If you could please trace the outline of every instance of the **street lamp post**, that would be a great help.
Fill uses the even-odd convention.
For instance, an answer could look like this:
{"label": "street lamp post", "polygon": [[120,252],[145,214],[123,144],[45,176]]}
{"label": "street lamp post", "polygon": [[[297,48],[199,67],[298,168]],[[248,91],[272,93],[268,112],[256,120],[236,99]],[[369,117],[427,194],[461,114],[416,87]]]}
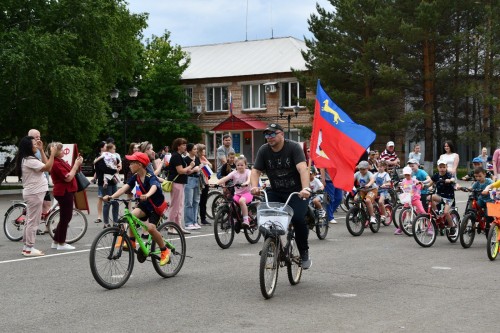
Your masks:
{"label": "street lamp post", "polygon": [[[118,100],[120,92],[117,88],[112,89],[109,95],[112,101],[112,105],[119,107],[122,111],[122,113],[124,128],[123,142],[124,146],[124,154],[128,153],[127,148],[127,116],[126,109],[128,105],[135,103],[139,91],[136,87],[128,88],[128,98],[123,98],[120,100]],[[116,119],[121,115],[117,112],[113,110],[112,115],[112,119]]]}
{"label": "street lamp post", "polygon": [[[286,116],[288,124],[288,139],[291,139],[291,120],[292,114],[288,113]],[[285,113],[286,108],[282,106],[280,107],[279,108],[279,114],[280,118],[283,118]],[[297,118],[300,110],[300,106],[296,105],[297,106],[293,106],[293,109],[295,117]]]}

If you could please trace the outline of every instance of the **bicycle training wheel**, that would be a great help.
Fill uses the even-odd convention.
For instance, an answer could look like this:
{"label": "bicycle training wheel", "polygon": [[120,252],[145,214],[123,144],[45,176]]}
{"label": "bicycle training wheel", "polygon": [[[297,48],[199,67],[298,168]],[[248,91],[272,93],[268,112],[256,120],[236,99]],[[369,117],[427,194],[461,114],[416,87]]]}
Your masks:
{"label": "bicycle training wheel", "polygon": [[[87,220],[84,214],[80,210],[73,208],[72,218],[67,228],[66,243],[70,244],[76,242],[82,238],[85,234],[87,230],[88,225]],[[60,209],[58,209],[52,213],[47,220],[47,224],[49,231],[50,236],[54,239],[55,233],[60,220]]]}
{"label": "bicycle training wheel", "polygon": [[384,226],[390,226],[392,222],[393,214],[393,206],[390,204],[386,204],[384,205],[386,213],[385,215],[385,219],[383,223]]}
{"label": "bicycle training wheel", "polygon": [[[185,237],[180,228],[175,222],[163,222],[157,229],[161,234],[166,246],[170,249],[170,262],[163,266],[160,266],[159,258],[160,254],[152,256],[152,263],[157,273],[161,276],[167,278],[175,276],[181,269],[185,260],[186,250],[186,244]],[[153,254],[158,246],[154,241],[151,245],[151,250]]]}
{"label": "bicycle training wheel", "polygon": [[413,234],[412,226],[413,222],[413,218],[414,216],[412,207],[408,206],[409,207],[403,207],[400,212],[399,217],[399,224],[400,228],[403,232],[405,234],[408,236],[412,236]]}
{"label": "bicycle training wheel", "polygon": [[256,205],[250,205],[248,208],[248,212],[250,228],[244,228],[244,233],[245,237],[249,243],[253,244],[257,243],[260,239],[261,235],[259,231],[259,229],[257,221],[257,210]]}
{"label": "bicycle training wheel", "polygon": [[324,217],[320,217],[316,215],[315,222],[315,231],[318,238],[318,239],[323,240],[325,239],[328,233],[329,227],[328,221],[326,215]]}
{"label": "bicycle training wheel", "polygon": [[454,225],[455,225],[454,231],[453,235],[450,228],[446,228],[446,234],[447,238],[451,243],[455,243],[458,239],[459,238],[460,218],[459,213],[455,210],[450,210],[450,215]]}
{"label": "bicycle training wheel", "polygon": [[419,245],[423,247],[428,247],[432,246],[436,239],[436,234],[438,231],[436,225],[434,221],[429,219],[429,216],[426,214],[421,214],[417,216],[412,224],[412,231],[414,238]]}
{"label": "bicycle training wheel", "polygon": [[220,208],[224,206],[226,202],[224,195],[220,193],[220,194],[216,196],[213,200],[213,202],[211,208],[211,212],[214,220]]}
{"label": "bicycle training wheel", "polygon": [[497,256],[499,247],[499,238],[498,240],[499,233],[499,229],[497,224],[496,223],[492,223],[487,237],[487,254],[489,259],[491,260],[495,260]]}
{"label": "bicycle training wheel", "polygon": [[473,243],[475,236],[475,223],[476,225],[475,215],[471,213],[468,213],[464,215],[462,220],[460,224],[459,234],[460,242],[463,248],[469,248]]}
{"label": "bicycle training wheel", "polygon": [[4,223],[4,232],[7,238],[12,241],[20,241],[23,236],[26,217],[26,203],[14,203],[7,211],[5,214]]}
{"label": "bicycle training wheel", "polygon": [[113,227],[105,229],[97,235],[92,244],[89,257],[91,271],[94,278],[101,286],[107,289],[115,289],[124,285],[129,278],[132,272],[134,264],[134,251],[124,251],[123,247],[125,243],[130,250],[132,247],[130,241],[125,232],[121,231],[119,227]]}
{"label": "bicycle training wheel", "polygon": [[262,295],[267,299],[271,298],[275,291],[277,283],[278,276],[279,262],[279,238],[270,237],[265,240],[261,254],[259,272],[260,287]]}
{"label": "bicycle training wheel", "polygon": [[367,220],[367,216],[365,211],[356,206],[352,206],[349,210],[346,217],[346,225],[348,230],[351,235],[355,236],[359,236],[363,233],[365,224]]}
{"label": "bicycle training wheel", "polygon": [[287,255],[287,263],[286,261],[288,279],[291,285],[295,285],[299,283],[301,278],[302,272],[303,270],[301,264],[301,257],[294,238],[293,238],[288,242]]}
{"label": "bicycle training wheel", "polygon": [[215,218],[214,223],[214,233],[215,239],[217,243],[222,249],[226,249],[230,247],[234,239],[234,234],[235,232],[231,222],[230,210],[228,205],[224,205],[218,212]]}

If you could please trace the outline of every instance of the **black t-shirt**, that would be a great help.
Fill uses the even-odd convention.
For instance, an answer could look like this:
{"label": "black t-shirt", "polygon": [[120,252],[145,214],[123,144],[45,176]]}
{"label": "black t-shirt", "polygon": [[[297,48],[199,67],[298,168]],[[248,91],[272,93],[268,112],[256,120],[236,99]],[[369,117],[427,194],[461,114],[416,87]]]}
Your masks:
{"label": "black t-shirt", "polygon": [[[189,155],[185,157],[184,160],[186,164],[187,165],[188,165],[193,161],[190,157]],[[194,160],[195,164],[195,167],[200,165],[200,160],[196,155]],[[190,175],[195,175],[195,173],[191,173]],[[198,174],[199,176],[199,173]]]}
{"label": "black t-shirt", "polygon": [[179,176],[175,179],[174,183],[186,184],[187,182],[187,175],[185,174],[178,174],[177,171],[176,167],[180,165],[184,168],[187,167],[186,161],[184,159],[178,152],[173,152],[172,155],[169,165],[169,169],[168,180],[173,181],[176,176]]}
{"label": "black t-shirt", "polygon": [[305,162],[305,156],[302,148],[296,141],[285,140],[283,148],[278,152],[274,152],[268,144],[265,144],[259,148],[255,159],[254,168],[266,173],[269,179],[273,191],[287,193],[303,190],[299,172],[296,167],[297,163]]}
{"label": "black t-shirt", "polygon": [[228,174],[236,169],[236,165],[234,163],[231,165],[230,166],[230,171],[227,170],[228,163],[224,163],[221,169],[221,176],[224,177],[228,175]]}
{"label": "black t-shirt", "polygon": [[[129,179],[127,183],[131,189],[136,188],[136,196],[140,196],[140,194],[146,194],[150,190],[153,185],[156,185],[157,189],[155,193],[150,197],[151,201],[153,202],[156,207],[161,206],[161,205],[165,199],[162,192],[161,187],[161,183],[160,185],[158,178],[154,174],[146,173],[144,181],[141,181],[143,187],[141,187],[137,178],[139,177],[136,173]],[[144,202],[145,205],[150,212],[154,212],[154,208],[149,201]]]}
{"label": "black t-shirt", "polygon": [[[447,179],[449,179],[453,178],[451,174],[447,171],[444,175],[440,175],[439,172],[434,174],[431,178],[431,179],[436,185],[436,190],[437,194],[444,198],[453,199],[454,199],[454,183],[447,183],[443,182]],[[444,181],[439,183],[438,182],[438,181]]]}

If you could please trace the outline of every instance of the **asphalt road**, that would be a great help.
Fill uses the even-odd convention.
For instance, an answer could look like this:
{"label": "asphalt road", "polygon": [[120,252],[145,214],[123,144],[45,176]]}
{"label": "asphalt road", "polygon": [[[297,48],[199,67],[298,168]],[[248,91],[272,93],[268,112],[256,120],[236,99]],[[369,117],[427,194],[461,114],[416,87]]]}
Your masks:
{"label": "asphalt road", "polygon": [[[0,234],[0,258],[1,332],[122,332],[126,331],[175,332],[261,332],[265,331],[316,332],[499,332],[496,323],[499,289],[500,260],[490,262],[486,254],[486,241],[484,235],[478,235],[470,249],[463,249],[459,242],[452,244],[444,237],[439,237],[431,248],[422,248],[410,237],[393,235],[394,227],[382,227],[377,235],[366,229],[361,237],[353,237],[346,231],[344,213],[338,215],[339,224],[331,227],[326,240],[320,242],[314,233],[310,233],[310,251],[313,261],[312,269],[304,272],[301,282],[295,286],[289,285],[285,269],[281,269],[275,297],[266,301],[260,293],[258,276],[259,252],[263,243],[250,245],[242,234],[236,236],[233,245],[227,250],[220,249],[214,240],[212,227],[205,227],[187,236],[187,258],[181,272],[175,277],[166,280],[156,274],[150,262],[140,264],[136,261],[131,278],[121,289],[111,291],[105,290],[94,281],[89,266],[89,250],[91,242],[103,225],[92,223],[96,216],[95,208],[88,218],[89,228],[84,238],[75,244],[77,250],[65,253],[50,250],[51,239],[49,235],[38,236],[36,247],[47,252],[45,257],[25,258],[21,255],[22,243],[9,241],[4,234]],[[20,195],[0,196],[0,214],[4,214],[13,199],[21,199]],[[466,197],[464,193],[458,191],[459,213],[463,213]],[[96,192],[89,192],[90,203],[95,204]]]}

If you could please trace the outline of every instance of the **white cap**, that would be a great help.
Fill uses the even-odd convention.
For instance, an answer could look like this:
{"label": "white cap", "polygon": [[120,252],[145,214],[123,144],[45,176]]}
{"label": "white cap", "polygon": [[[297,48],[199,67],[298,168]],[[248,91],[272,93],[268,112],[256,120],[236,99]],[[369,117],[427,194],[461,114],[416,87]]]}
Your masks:
{"label": "white cap", "polygon": [[438,160],[437,162],[437,166],[441,165],[442,164],[446,164],[444,165],[448,164],[443,160]]}
{"label": "white cap", "polygon": [[414,159],[409,159],[408,164],[415,164],[419,165],[419,164],[417,160],[413,158]]}
{"label": "white cap", "polygon": [[395,145],[393,141],[391,141],[387,142],[387,146],[386,144],[387,147],[392,146],[394,147]]}
{"label": "white cap", "polygon": [[412,173],[412,169],[409,167],[404,167],[403,170],[403,175],[411,175]]}

